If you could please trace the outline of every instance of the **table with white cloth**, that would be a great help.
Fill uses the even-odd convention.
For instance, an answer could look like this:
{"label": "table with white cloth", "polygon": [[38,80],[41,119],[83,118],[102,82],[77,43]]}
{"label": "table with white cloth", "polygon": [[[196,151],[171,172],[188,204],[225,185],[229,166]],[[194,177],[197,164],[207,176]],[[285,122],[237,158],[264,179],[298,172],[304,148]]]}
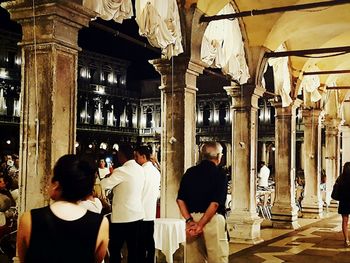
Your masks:
{"label": "table with white cloth", "polygon": [[185,228],[186,225],[184,220],[180,219],[168,218],[157,218],[154,222],[154,234],[155,248],[161,251],[165,256],[168,263],[173,263],[173,255],[178,248],[180,244],[186,241],[186,237]]}

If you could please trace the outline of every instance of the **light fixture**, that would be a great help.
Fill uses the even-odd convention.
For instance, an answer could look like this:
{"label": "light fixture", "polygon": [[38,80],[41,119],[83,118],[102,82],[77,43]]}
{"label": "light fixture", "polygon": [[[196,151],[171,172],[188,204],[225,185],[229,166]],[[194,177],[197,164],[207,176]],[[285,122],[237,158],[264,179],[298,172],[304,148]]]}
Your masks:
{"label": "light fixture", "polygon": [[93,146],[94,145],[90,144],[87,146],[91,149]]}
{"label": "light fixture", "polygon": [[100,149],[106,150],[107,148],[107,143],[102,142],[100,145]]}
{"label": "light fixture", "polygon": [[7,140],[6,142],[9,146],[11,144],[11,140]]}
{"label": "light fixture", "polygon": [[119,145],[115,143],[113,146],[113,148],[114,150],[119,151]]}
{"label": "light fixture", "polygon": [[76,142],[75,145],[76,148],[79,147],[79,142]]}

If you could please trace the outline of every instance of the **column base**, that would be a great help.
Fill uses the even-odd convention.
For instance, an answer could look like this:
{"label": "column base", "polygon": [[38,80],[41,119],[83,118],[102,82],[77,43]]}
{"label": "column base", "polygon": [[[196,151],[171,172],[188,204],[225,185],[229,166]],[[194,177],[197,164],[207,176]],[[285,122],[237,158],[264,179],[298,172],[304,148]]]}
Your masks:
{"label": "column base", "polygon": [[336,201],[332,199],[330,202],[330,204],[328,206],[328,211],[331,212],[337,212],[338,210],[338,201]]}
{"label": "column base", "polygon": [[319,205],[311,204],[307,204],[303,205],[302,212],[302,218],[314,219],[318,219],[323,218],[323,207],[321,202]]}
{"label": "column base", "polygon": [[260,235],[261,223],[264,220],[256,214],[244,213],[240,213],[233,210],[231,216],[227,220],[228,229],[230,238],[230,243],[256,244],[263,242],[263,240]]}
{"label": "column base", "polygon": [[271,220],[272,222],[272,226],[273,228],[292,229],[296,229],[300,228],[300,226],[298,222],[298,209],[294,204],[294,207],[292,206],[283,207],[274,205],[271,212],[272,216]]}

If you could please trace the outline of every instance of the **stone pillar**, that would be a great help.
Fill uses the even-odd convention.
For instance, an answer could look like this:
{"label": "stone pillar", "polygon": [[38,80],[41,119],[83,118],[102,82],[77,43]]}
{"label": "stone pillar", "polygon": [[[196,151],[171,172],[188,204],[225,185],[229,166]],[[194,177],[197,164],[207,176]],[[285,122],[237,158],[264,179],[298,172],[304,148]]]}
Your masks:
{"label": "stone pillar", "polygon": [[324,123],[325,129],[325,147],[326,151],[325,155],[326,165],[326,202],[329,207],[333,210],[337,208],[337,202],[331,199],[331,194],[335,180],[339,176],[340,172],[340,130],[341,120],[338,118],[332,118],[327,115]]}
{"label": "stone pillar", "polygon": [[225,143],[226,147],[226,165],[227,167],[232,166],[232,150],[231,143]]}
{"label": "stone pillar", "polygon": [[296,144],[296,109],[300,106],[301,102],[300,100],[296,100],[289,107],[282,107],[281,101],[271,101],[276,110],[275,129],[275,180],[276,186],[275,193],[276,195],[274,205],[272,208],[272,223],[274,228],[290,228],[295,229],[300,227],[297,220],[298,216],[298,209],[295,202],[295,158],[296,154],[295,150]]}
{"label": "stone pillar", "polygon": [[302,152],[304,163],[305,185],[304,194],[304,198],[302,202],[302,217],[307,218],[321,218],[323,211],[323,205],[320,188],[321,180],[321,128],[320,117],[321,109],[303,109],[303,121],[305,126],[304,131],[304,151]]}
{"label": "stone pillar", "polygon": [[167,60],[158,59],[151,62],[155,68],[161,75],[161,117],[162,121],[161,144],[161,173],[162,177],[161,190],[161,216],[179,218],[180,214],[176,203],[176,199],[180,181],[186,169],[195,164],[196,143],[195,138],[196,127],[195,123],[196,115],[196,80],[199,74],[203,73],[203,67],[189,61],[189,59],[184,57],[175,57],[173,70],[171,61]]}
{"label": "stone pillar", "polygon": [[33,1],[14,1],[5,3],[1,5],[10,12],[11,19],[21,24],[23,33],[22,41],[20,45],[22,49],[22,66],[21,70],[22,80],[20,135],[20,202],[19,209],[20,213],[36,207],[40,207],[49,204],[49,197],[46,190],[55,162],[64,154],[73,153],[75,149],[77,82],[78,41],[78,30],[84,26],[88,26],[90,19],[95,16],[95,13],[72,1],[35,1],[35,22],[33,18]]}
{"label": "stone pillar", "polygon": [[350,162],[350,146],[349,148],[350,142],[350,127],[348,126],[343,126],[341,127],[342,137],[342,148],[341,146],[342,152],[342,163],[341,167],[343,167],[346,162]]}
{"label": "stone pillar", "polygon": [[231,214],[227,220],[231,242],[255,244],[263,241],[260,235],[260,225],[262,220],[256,212],[256,182],[257,172],[256,168],[257,162],[257,130],[258,118],[257,114],[258,108],[258,98],[263,95],[264,90],[253,85],[246,85],[242,86],[232,86],[224,88],[232,99],[232,190]]}

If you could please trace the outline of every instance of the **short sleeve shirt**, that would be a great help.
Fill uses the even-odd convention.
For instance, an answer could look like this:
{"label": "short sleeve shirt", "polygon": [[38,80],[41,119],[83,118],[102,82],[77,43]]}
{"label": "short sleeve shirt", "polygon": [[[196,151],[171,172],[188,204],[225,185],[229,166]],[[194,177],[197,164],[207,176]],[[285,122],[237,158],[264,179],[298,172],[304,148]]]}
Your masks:
{"label": "short sleeve shirt", "polygon": [[226,197],[227,193],[227,179],[225,175],[212,161],[204,160],[199,164],[195,166],[188,169],[181,180],[177,198],[185,202],[190,213],[197,212],[204,213],[207,209],[211,202],[217,202],[219,205],[218,213],[224,213]]}

